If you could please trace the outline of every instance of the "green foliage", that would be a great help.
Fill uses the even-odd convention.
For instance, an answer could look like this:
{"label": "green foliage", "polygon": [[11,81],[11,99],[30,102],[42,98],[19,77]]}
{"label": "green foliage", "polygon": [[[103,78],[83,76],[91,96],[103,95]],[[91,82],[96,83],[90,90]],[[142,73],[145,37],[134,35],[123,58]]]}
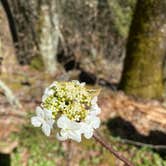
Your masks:
{"label": "green foliage", "polygon": [[[35,128],[28,126],[24,126],[22,129],[21,133],[19,135],[13,134],[11,139],[15,140],[18,139],[20,143],[18,148],[13,152],[12,157],[12,166],[22,166],[22,161],[23,161],[25,157],[24,156],[25,150],[28,154],[28,166],[55,166],[57,162],[58,163],[61,163],[61,166],[65,166],[66,164],[66,152],[67,152],[63,147],[65,146],[62,146],[61,142],[57,141],[54,135],[50,138],[45,136],[41,131]],[[85,139],[79,144],[73,144],[73,145],[78,147],[78,152],[80,148],[81,150],[81,154],[80,158],[79,163],[80,166],[85,166],[89,165],[93,166],[100,165],[100,163],[104,163],[112,165],[114,165],[114,159],[112,155],[106,150],[98,144],[92,139],[90,140]],[[75,157],[71,158],[74,160]]]}
{"label": "green foliage", "polygon": [[41,56],[37,55],[32,58],[30,66],[35,69],[40,70],[44,70],[44,64]]}
{"label": "green foliage", "polygon": [[163,160],[161,156],[158,156],[160,155],[154,152],[150,149],[146,148],[140,148],[137,152],[132,160],[133,160],[133,164],[134,162],[136,166],[153,166],[151,165],[158,166],[166,166],[166,160]]}
{"label": "green foliage", "polygon": [[31,165],[36,166],[54,166],[57,161],[64,157],[64,150],[62,146],[61,148],[59,141],[55,141],[57,140],[54,138],[48,138],[41,133],[41,131],[40,131],[35,128],[27,127],[23,127],[23,129],[20,135],[12,135],[13,139],[19,139],[20,143],[20,145],[18,149],[12,154],[12,166],[16,166],[15,165],[21,166],[23,164],[21,163],[23,160],[23,154],[25,151],[26,150],[29,156],[28,157],[28,165],[31,166]]}
{"label": "green foliage", "polygon": [[162,156],[151,148],[144,146],[140,147],[134,146],[136,145],[131,145],[123,143],[121,142],[123,142],[120,137],[114,136],[112,136],[110,132],[108,130],[104,129],[103,130],[102,132],[105,132],[107,139],[108,140],[109,140],[116,150],[123,153],[124,151],[126,155],[125,156],[132,161],[135,166],[166,166],[166,154],[162,155]]}
{"label": "green foliage", "polygon": [[137,0],[129,0],[123,1],[125,0],[108,0],[109,2],[110,7],[113,11],[114,17],[113,16],[114,20],[115,28],[116,28],[118,33],[123,37],[127,37],[128,35],[128,33],[130,25],[132,18],[135,5],[136,1]]}

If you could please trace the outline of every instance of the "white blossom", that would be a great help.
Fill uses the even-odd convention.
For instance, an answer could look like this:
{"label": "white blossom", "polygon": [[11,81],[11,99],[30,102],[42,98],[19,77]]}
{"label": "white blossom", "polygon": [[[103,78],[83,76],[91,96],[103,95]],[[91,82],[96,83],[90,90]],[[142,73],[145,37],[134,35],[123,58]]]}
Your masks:
{"label": "white blossom", "polygon": [[43,133],[47,136],[49,136],[54,123],[54,121],[52,117],[52,112],[48,110],[44,110],[40,107],[37,107],[36,110],[36,116],[32,117],[31,120],[32,125],[36,127],[40,127],[41,125]]}
{"label": "white blossom", "polygon": [[54,90],[49,88],[46,88],[44,92],[44,95],[42,96],[42,100],[44,103],[45,99],[54,94]]}
{"label": "white blossom", "polygon": [[60,133],[57,133],[57,139],[61,140],[62,141],[69,139],[76,140],[74,141],[81,142],[81,125],[79,123],[72,121],[64,115],[62,115],[57,121],[57,125],[60,129],[61,127]]}
{"label": "white blossom", "polygon": [[96,115],[100,114],[101,110],[97,103],[97,96],[96,96],[92,99],[91,103],[90,114],[92,115]]}
{"label": "white blossom", "polygon": [[36,127],[41,127],[45,135],[49,136],[55,120],[56,122],[56,127],[58,131],[56,134],[57,140],[64,141],[70,139],[81,143],[81,135],[88,139],[92,137],[95,129],[97,129],[100,125],[100,120],[97,116],[102,111],[98,105],[97,100],[97,96],[94,97],[94,94],[96,94],[97,90],[92,90],[85,86],[85,83],[81,83],[76,80],[69,82],[53,82],[49,87],[45,89],[42,99],[41,107],[36,107],[36,116],[31,118],[31,123]]}
{"label": "white blossom", "polygon": [[80,83],[78,80],[73,80],[72,82],[76,83],[78,85],[83,86],[81,87],[85,86],[85,82]]}
{"label": "white blossom", "polygon": [[56,86],[56,82],[53,82],[50,86],[46,88],[42,97],[42,99],[43,103],[45,99],[54,94],[54,90],[52,89],[51,88],[55,86]]}
{"label": "white blossom", "polygon": [[83,122],[81,123],[82,127],[82,129],[81,130],[85,137],[86,138],[88,139],[92,137],[93,135],[94,129],[95,129],[99,128],[100,124],[100,119],[99,118],[95,116],[90,115],[86,117],[85,122]]}

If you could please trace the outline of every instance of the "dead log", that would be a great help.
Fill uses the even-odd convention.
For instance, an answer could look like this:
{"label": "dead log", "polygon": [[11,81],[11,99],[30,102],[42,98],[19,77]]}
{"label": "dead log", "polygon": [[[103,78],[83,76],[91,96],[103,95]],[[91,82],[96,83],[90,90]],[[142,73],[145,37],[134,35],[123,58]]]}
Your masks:
{"label": "dead log", "polygon": [[138,131],[140,133],[144,135],[148,135],[151,131],[160,131],[164,133],[166,133],[166,108],[159,102],[150,100],[148,101],[138,101],[131,97],[125,95],[124,93],[120,92],[113,92],[107,89],[108,90],[103,90],[102,94],[101,92],[99,103],[102,109],[101,119],[106,120],[109,118],[114,118],[119,116],[129,122],[133,124],[134,126]]}

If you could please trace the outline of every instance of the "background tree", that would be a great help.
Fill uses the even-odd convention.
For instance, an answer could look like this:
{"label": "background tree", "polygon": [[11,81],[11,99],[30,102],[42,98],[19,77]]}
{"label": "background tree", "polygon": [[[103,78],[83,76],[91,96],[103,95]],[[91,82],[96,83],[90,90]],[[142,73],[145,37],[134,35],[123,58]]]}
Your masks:
{"label": "background tree", "polygon": [[38,68],[45,66],[46,70],[51,74],[55,73],[57,69],[56,57],[59,40],[60,37],[59,22],[57,11],[57,0],[44,1],[46,0],[36,0],[38,1],[31,0],[27,1],[25,0],[19,1],[21,0],[6,1],[8,0],[1,0],[3,6],[7,15],[14,43],[15,43],[17,60],[21,64],[31,64]]}
{"label": "background tree", "polygon": [[[112,74],[116,75],[112,77],[119,78],[119,74],[114,74],[116,72],[109,72],[114,69],[117,63],[122,63],[124,49],[129,26],[131,21],[134,5],[135,7],[135,0],[126,0],[125,2],[122,0],[83,0],[85,1],[79,0],[28,0],[30,1],[22,0],[21,1],[15,0],[10,1],[8,0],[1,0],[1,1],[8,16],[9,23],[17,51],[16,55],[17,59],[20,64],[31,64],[37,68],[42,67],[44,65],[47,71],[54,74],[57,68],[56,55],[62,59],[58,61],[63,64],[63,65],[69,61],[76,61],[85,67],[88,58],[93,59],[92,62],[97,61],[101,63],[101,59],[109,58],[108,65],[103,65],[108,67],[106,76]],[[96,73],[95,69],[89,67],[94,65],[91,63],[93,65],[86,65],[86,70]],[[61,42],[59,44],[59,38]]]}
{"label": "background tree", "polygon": [[122,89],[128,94],[146,98],[157,98],[162,96],[164,88],[163,83],[163,59],[166,52],[166,1],[162,0],[138,0],[129,35],[127,46],[127,51],[125,60],[124,64],[124,68],[120,84],[120,89]]}

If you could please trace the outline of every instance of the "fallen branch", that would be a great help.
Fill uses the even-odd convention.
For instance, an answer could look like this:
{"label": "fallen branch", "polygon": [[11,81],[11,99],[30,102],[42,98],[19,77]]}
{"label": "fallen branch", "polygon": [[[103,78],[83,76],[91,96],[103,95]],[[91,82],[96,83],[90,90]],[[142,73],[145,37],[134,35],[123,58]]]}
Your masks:
{"label": "fallen branch", "polygon": [[0,89],[2,89],[6,97],[8,102],[13,106],[18,107],[16,108],[21,108],[22,107],[19,101],[16,96],[15,96],[11,90],[5,83],[0,80]]}
{"label": "fallen branch", "polygon": [[127,139],[119,139],[118,141],[122,143],[133,145],[137,146],[138,147],[147,147],[153,149],[159,150],[164,149],[166,149],[166,145],[156,145],[144,143],[140,142]]}

